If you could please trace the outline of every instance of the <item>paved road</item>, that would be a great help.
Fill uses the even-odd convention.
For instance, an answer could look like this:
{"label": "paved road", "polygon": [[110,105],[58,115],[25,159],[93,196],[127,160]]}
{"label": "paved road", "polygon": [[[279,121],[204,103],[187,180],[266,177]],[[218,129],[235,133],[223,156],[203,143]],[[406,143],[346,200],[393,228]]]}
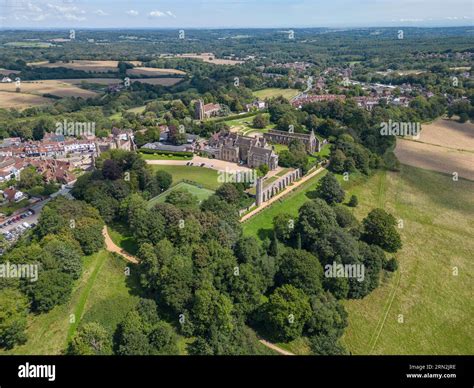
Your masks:
{"label": "paved road", "polygon": [[[51,198],[47,198],[46,200],[38,202],[26,208],[28,209],[32,209],[35,213],[28,217],[24,218],[5,227],[0,229],[0,232],[11,231],[24,222],[26,222],[30,225],[37,222],[43,208],[51,199],[56,197],[59,195],[65,195],[66,197],[70,197],[70,188],[64,188],[51,195]],[[14,216],[11,216],[1,223],[4,223]],[[23,214],[26,210],[18,214],[18,215]]]}

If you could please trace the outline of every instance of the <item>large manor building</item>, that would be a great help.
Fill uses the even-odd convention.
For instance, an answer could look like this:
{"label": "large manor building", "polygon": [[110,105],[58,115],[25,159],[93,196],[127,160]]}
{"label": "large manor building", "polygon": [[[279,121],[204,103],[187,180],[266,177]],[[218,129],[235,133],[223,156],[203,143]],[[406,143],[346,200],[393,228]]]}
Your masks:
{"label": "large manor building", "polygon": [[237,133],[221,132],[213,135],[209,140],[208,145],[205,150],[209,155],[221,160],[237,163],[245,163],[251,168],[256,168],[263,164],[267,164],[271,170],[276,169],[278,165],[278,156],[262,137],[249,137],[241,135]]}

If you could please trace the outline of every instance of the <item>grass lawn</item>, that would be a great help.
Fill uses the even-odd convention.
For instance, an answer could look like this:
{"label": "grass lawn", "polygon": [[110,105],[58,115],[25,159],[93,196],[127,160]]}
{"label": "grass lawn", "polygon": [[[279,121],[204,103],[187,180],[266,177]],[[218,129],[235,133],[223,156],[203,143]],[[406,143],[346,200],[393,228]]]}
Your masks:
{"label": "grass lawn", "polygon": [[271,143],[271,145],[274,149],[274,151],[278,154],[279,154],[283,151],[284,151],[288,150],[288,146],[283,144],[277,144]]}
{"label": "grass lawn", "polygon": [[[345,305],[349,315],[349,324],[341,342],[354,354],[472,354],[474,347],[473,325],[474,307],[472,303],[473,279],[472,253],[474,249],[474,204],[472,198],[474,182],[465,180],[453,181],[451,176],[407,166],[402,166],[401,173],[379,172],[362,184],[352,184],[347,192],[358,196],[359,206],[353,212],[361,220],[373,207],[380,207],[390,212],[398,219],[403,219],[404,226],[400,231],[404,247],[396,254],[400,269],[389,278],[384,279],[380,287],[362,300],[345,301]],[[453,267],[459,267],[458,277],[453,275]],[[403,315],[404,324],[398,322],[399,313]]]}
{"label": "grass lawn", "polygon": [[287,343],[282,343],[282,342],[274,344],[285,350],[298,355],[310,355],[311,353],[310,347],[309,345],[309,341],[307,337],[301,337]]}
{"label": "grass lawn", "polygon": [[[247,117],[241,118],[225,121],[225,123],[235,131],[237,130],[240,133],[247,136],[255,132],[263,133],[267,132],[274,127],[274,124],[270,124],[263,128],[257,128],[253,127],[253,120],[255,116],[260,113],[257,112],[254,116]],[[270,117],[269,113],[261,113],[263,116]]]}
{"label": "grass lawn", "polygon": [[138,280],[132,268],[129,276],[125,274],[125,270],[130,264],[117,255],[108,254],[108,258],[105,262],[95,281],[92,286],[90,294],[85,303],[81,324],[89,322],[97,322],[103,325],[112,336],[116,329],[118,324],[122,321],[127,313],[135,306],[139,299],[138,292],[139,288],[138,284]]}
{"label": "grass lawn", "polygon": [[133,108],[128,109],[127,112],[129,112],[139,114],[144,112],[146,108],[146,106],[144,105],[142,106],[141,106]]}
{"label": "grass lawn", "polygon": [[254,96],[255,96],[260,99],[272,98],[275,97],[282,96],[287,99],[290,99],[294,97],[300,93],[300,91],[296,89],[292,89],[272,88],[267,88],[265,89],[264,89],[253,92]]}
{"label": "grass lawn", "polygon": [[148,207],[152,207],[154,205],[158,203],[163,203],[171,192],[179,189],[183,189],[189,192],[198,198],[200,202],[205,200],[211,196],[215,191],[210,190],[194,185],[184,182],[180,182],[171,188],[159,195],[151,199],[148,203]]}
{"label": "grass lawn", "polygon": [[186,180],[191,181],[206,188],[210,190],[216,190],[221,184],[218,180],[218,174],[217,170],[202,167],[190,166],[161,165],[160,165],[152,165],[152,167],[155,171],[159,170],[163,170],[169,172],[173,177],[173,185],[181,181]]}
{"label": "grass lawn", "polygon": [[269,234],[273,226],[273,218],[280,213],[288,213],[296,217],[298,213],[298,209],[307,201],[311,199],[311,193],[315,190],[317,182],[326,174],[326,169],[319,174],[306,182],[279,201],[277,201],[247,221],[243,223],[243,231],[245,235],[252,235],[262,240],[269,236]]}

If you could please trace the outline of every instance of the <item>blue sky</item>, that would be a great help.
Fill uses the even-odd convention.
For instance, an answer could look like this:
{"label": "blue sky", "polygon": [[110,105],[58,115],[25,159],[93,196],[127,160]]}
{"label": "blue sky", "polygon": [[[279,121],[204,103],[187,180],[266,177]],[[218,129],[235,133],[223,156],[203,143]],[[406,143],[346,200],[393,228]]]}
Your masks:
{"label": "blue sky", "polygon": [[52,27],[69,28],[76,27],[109,28],[144,28],[255,27],[259,28],[272,27],[353,27],[376,26],[468,26],[474,23],[474,0],[171,0],[0,0],[0,27],[20,27],[41,28]]}

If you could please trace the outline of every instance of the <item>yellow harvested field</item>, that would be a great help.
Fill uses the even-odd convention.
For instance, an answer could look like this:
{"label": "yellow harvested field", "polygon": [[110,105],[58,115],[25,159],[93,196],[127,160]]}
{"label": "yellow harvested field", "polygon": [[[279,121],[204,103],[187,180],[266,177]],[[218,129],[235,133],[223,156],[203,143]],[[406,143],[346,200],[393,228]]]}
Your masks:
{"label": "yellow harvested field", "polygon": [[[46,61],[41,62],[29,63],[28,65],[36,67],[42,67],[53,68],[62,67],[70,69],[86,71],[91,72],[99,72],[118,71],[118,68],[117,68],[119,61],[113,60],[75,60],[67,63],[61,62],[50,63]],[[135,66],[140,66],[142,62],[138,61],[128,61]]]}
{"label": "yellow harvested field", "polygon": [[[38,81],[25,81],[21,82],[20,91],[22,93],[37,95],[41,96],[45,94],[49,94],[60,97],[79,97],[86,98],[95,97],[97,93],[88,90],[82,89],[70,83],[59,80],[42,80]],[[15,83],[0,83],[0,91],[16,93],[16,87]]]}
{"label": "yellow harvested field", "polygon": [[8,109],[11,108],[22,109],[34,106],[49,104],[53,100],[39,96],[30,94],[20,93],[15,93],[0,91],[0,108]]}
{"label": "yellow harvested field", "polygon": [[2,75],[17,74],[21,72],[17,70],[12,70],[1,68],[0,69],[0,75]]}
{"label": "yellow harvested field", "polygon": [[147,76],[159,76],[173,74],[185,75],[186,73],[180,70],[174,69],[155,68],[145,67],[134,67],[136,68],[126,70],[128,75]]}
{"label": "yellow harvested field", "polygon": [[404,164],[431,170],[442,172],[449,174],[458,173],[459,177],[471,180],[474,180],[474,124],[470,123],[461,124],[452,120],[443,119],[439,119],[431,124],[422,126],[421,134],[419,140],[398,139],[395,153],[400,162]]}
{"label": "yellow harvested field", "polygon": [[218,65],[235,65],[239,64],[244,63],[243,61],[227,59],[217,59],[213,53],[202,53],[200,54],[180,54],[168,56],[164,56],[164,57],[173,58],[185,58],[196,59],[201,60],[208,63],[212,63]]}
{"label": "yellow harvested field", "polygon": [[78,79],[62,79],[59,81],[66,83],[68,83],[74,85],[81,85],[82,83],[89,84],[94,84],[107,85],[121,83],[123,82],[123,80],[118,78],[80,78]]}

